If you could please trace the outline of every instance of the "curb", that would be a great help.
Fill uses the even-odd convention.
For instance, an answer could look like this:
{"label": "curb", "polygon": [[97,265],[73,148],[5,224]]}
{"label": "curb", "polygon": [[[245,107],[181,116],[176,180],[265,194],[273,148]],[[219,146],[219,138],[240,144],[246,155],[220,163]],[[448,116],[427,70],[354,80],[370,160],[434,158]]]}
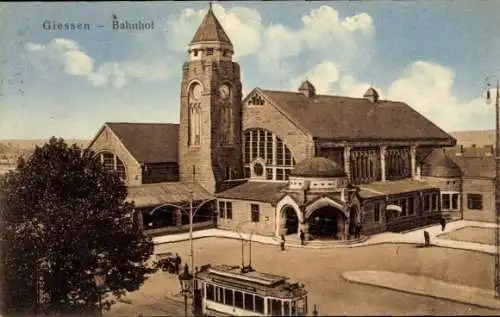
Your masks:
{"label": "curb", "polygon": [[375,284],[367,282],[361,281],[354,281],[349,279],[342,274],[341,275],[342,279],[349,283],[366,285],[368,286],[381,288],[403,293],[419,296],[432,298],[442,300],[446,300],[451,302],[473,306],[481,308],[484,308],[495,311],[500,311],[500,308],[496,307],[494,308],[490,306],[482,304],[468,302],[456,299],[443,297],[430,294],[426,295],[409,290],[404,290],[395,288],[388,286]]}
{"label": "curb", "polygon": [[[290,248],[298,248],[314,250],[334,249],[341,248],[354,248],[367,247],[376,245],[391,244],[401,244],[418,245],[422,244],[421,242],[405,241],[390,241],[370,242],[369,238],[363,242],[355,244],[351,244],[328,246],[306,246],[290,244],[284,246]],[[467,251],[476,252],[484,254],[493,255],[496,253],[483,250],[471,249],[456,246],[448,246],[436,244],[431,242],[431,246],[453,249]],[[237,237],[224,236],[211,234],[212,235],[193,237],[193,241],[194,240],[205,238],[217,238],[238,240],[242,240],[241,238]],[[165,242],[157,242],[153,244],[157,245],[181,242],[190,240],[188,238],[184,238]],[[257,243],[267,245],[272,245],[279,246],[279,242],[275,241],[264,242],[262,241],[252,240],[251,239],[252,243]],[[435,239],[439,239],[436,235]],[[243,241],[249,241],[248,239]]]}

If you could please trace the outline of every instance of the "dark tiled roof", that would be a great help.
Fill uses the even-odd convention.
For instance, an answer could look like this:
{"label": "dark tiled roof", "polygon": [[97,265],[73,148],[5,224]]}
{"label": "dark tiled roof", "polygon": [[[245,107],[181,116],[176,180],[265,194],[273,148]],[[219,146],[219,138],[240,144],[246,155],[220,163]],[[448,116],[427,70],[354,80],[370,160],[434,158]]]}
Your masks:
{"label": "dark tiled roof", "polygon": [[462,173],[461,168],[448,157],[443,149],[435,149],[425,158],[423,162],[422,173],[423,176],[440,177],[446,178],[461,177]]}
{"label": "dark tiled roof", "polygon": [[238,186],[233,187],[227,190],[220,192],[216,194],[217,198],[222,198],[243,200],[264,202],[271,203],[275,202],[276,199],[279,198],[281,190],[285,188],[288,185],[283,183],[269,182],[247,181],[247,182]]}
{"label": "dark tiled roof", "polygon": [[374,104],[364,98],[352,98],[336,96],[317,95],[313,98],[308,98],[301,93],[265,90],[261,90],[264,94],[285,111],[296,122],[311,133],[314,137],[319,138],[345,140],[355,139],[378,140],[392,140],[396,139],[413,140],[438,139],[455,143],[454,139],[449,135],[405,103],[381,100]]}
{"label": "dark tiled roof", "polygon": [[189,182],[163,182],[165,183],[146,184],[128,187],[128,192],[127,201],[134,201],[136,207],[156,206],[167,203],[178,204],[188,202],[191,198],[191,191],[193,194],[193,200],[197,201],[206,200],[214,197],[207,192],[202,186],[197,183]]}
{"label": "dark tiled roof", "polygon": [[224,43],[231,44],[231,42],[211,8],[210,8],[202,21],[191,42],[192,43],[199,42],[212,41],[216,41]]}
{"label": "dark tiled roof", "polygon": [[451,160],[454,160],[455,164],[459,166],[463,174],[463,177],[470,178],[479,178],[494,179],[495,175],[495,161],[493,156],[476,157],[458,156],[449,156]]}
{"label": "dark tiled roof", "polygon": [[307,158],[297,163],[291,173],[292,176],[307,177],[342,177],[346,176],[346,175],[342,167],[341,167],[331,160],[323,157],[310,157],[312,158]]}
{"label": "dark tiled roof", "polygon": [[157,163],[178,162],[178,148],[179,124],[163,123],[105,123],[113,131],[128,150],[139,163]]}

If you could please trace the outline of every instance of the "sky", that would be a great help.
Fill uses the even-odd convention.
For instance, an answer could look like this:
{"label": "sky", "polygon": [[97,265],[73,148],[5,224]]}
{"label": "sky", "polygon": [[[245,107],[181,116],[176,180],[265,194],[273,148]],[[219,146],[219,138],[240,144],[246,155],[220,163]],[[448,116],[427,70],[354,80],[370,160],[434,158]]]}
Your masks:
{"label": "sky", "polygon": [[[315,85],[317,93],[359,97],[372,85],[383,98],[405,102],[446,131],[494,129],[494,105],[485,104],[486,76],[500,74],[500,33],[498,29],[499,1],[430,1],[308,1],[214,2],[213,9],[233,43],[235,52],[234,59],[240,64],[244,96],[256,87],[294,92],[306,77]],[[0,4],[0,139],[41,139],[55,136],[70,139],[92,139],[104,122],[179,122],[180,70],[187,57],[187,47],[208,8],[208,2],[145,2],[55,3],[5,2]],[[153,30],[113,30],[111,26],[113,13],[121,20],[154,22]],[[45,20],[59,22],[90,23],[90,30],[45,30],[42,26]]]}

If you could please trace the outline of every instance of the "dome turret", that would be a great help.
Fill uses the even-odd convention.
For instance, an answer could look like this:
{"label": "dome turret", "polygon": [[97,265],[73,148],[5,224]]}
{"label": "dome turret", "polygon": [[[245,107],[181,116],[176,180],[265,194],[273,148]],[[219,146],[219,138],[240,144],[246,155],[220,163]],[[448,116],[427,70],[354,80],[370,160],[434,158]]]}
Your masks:
{"label": "dome turret", "polygon": [[298,91],[302,93],[307,97],[313,97],[315,94],[315,88],[313,84],[309,81],[307,79],[303,82],[302,82],[298,90]]}
{"label": "dome turret", "polygon": [[304,177],[317,177],[322,178],[341,177],[345,177],[346,175],[342,167],[337,164],[331,160],[323,157],[312,157],[303,160],[297,164],[290,174],[291,176]]}
{"label": "dome turret", "polygon": [[363,96],[364,98],[369,100],[370,102],[375,103],[378,101],[379,97],[379,95],[377,91],[372,87],[370,87],[365,93]]}

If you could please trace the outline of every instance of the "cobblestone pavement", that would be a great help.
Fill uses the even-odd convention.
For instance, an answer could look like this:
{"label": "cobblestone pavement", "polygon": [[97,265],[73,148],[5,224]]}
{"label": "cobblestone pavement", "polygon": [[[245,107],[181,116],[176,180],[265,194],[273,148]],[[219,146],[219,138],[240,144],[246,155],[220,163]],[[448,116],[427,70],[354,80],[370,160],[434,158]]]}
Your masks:
{"label": "cobblestone pavement", "polygon": [[[271,237],[253,236],[252,252],[252,266],[260,271],[288,276],[295,280],[306,284],[309,290],[309,309],[316,303],[321,314],[344,315],[497,315],[498,311],[447,300],[348,282],[342,278],[342,273],[356,271],[386,271],[421,276],[445,282],[479,288],[488,292],[493,290],[493,258],[489,249],[494,246],[448,240],[438,237],[442,234],[469,226],[494,228],[494,224],[463,221],[449,222],[444,232],[440,226],[432,226],[404,233],[382,233],[354,246],[350,245],[338,246],[328,249],[317,249],[310,247],[287,247],[286,251],[280,252],[276,240]],[[177,316],[184,315],[184,304],[178,294],[180,285],[176,276],[160,271],[147,280],[139,291],[126,295],[131,304],[117,303],[105,316]],[[241,264],[243,256],[246,265],[249,261],[249,241],[244,241],[244,255],[241,254],[241,238],[232,232],[214,229],[195,232],[195,266],[207,264]],[[190,264],[189,249],[191,244],[186,240],[187,235],[180,234],[156,239],[155,253],[178,252],[184,262]],[[432,243],[441,247],[420,248],[424,229],[430,233]],[[471,252],[466,250],[472,250],[481,252]]]}
{"label": "cobblestone pavement", "polygon": [[[379,270],[423,276],[451,283],[461,284],[489,290],[493,290],[493,256],[483,253],[435,247],[423,248],[407,244],[386,244],[352,248],[321,249],[289,248],[285,251],[278,251],[279,247],[274,245],[254,244],[252,248],[252,266],[260,271],[288,276],[294,280],[306,284],[309,291],[309,308],[316,304],[321,314],[338,315],[496,315],[493,310],[425,296],[421,296],[365,285],[347,282],[340,276],[345,272]],[[181,301],[173,308],[164,308],[172,304],[164,299],[166,295],[171,296],[179,291],[179,283],[176,277],[164,272],[156,272],[144,285],[140,290],[128,296],[132,303],[125,308],[126,303],[113,307],[107,316],[136,316],[140,313],[154,312],[151,306],[159,305],[155,316],[161,315],[161,309],[168,310],[168,314],[183,312]],[[194,240],[196,266],[207,264],[242,264],[241,241],[221,238],[207,238]],[[189,241],[156,245],[155,253],[176,252],[189,263]],[[249,248],[245,243],[244,256],[245,265],[249,262]],[[169,299],[181,300],[174,296]]]}

